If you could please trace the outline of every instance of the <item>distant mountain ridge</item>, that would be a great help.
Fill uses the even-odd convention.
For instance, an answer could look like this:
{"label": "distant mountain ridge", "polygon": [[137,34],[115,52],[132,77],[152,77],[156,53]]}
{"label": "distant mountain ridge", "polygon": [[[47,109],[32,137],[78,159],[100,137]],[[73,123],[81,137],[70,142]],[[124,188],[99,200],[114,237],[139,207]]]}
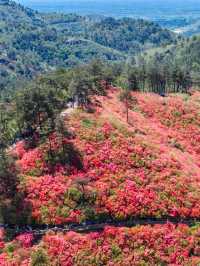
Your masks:
{"label": "distant mountain ridge", "polygon": [[156,24],[142,20],[128,19],[119,19],[109,18],[101,19],[100,16],[97,20],[90,17],[84,17],[73,14],[61,14],[55,13],[43,14],[9,0],[0,0],[0,85],[3,90],[7,84],[15,84],[16,80],[20,80],[26,78],[31,78],[38,73],[57,68],[69,67],[88,62],[95,58],[116,62],[117,61],[126,60],[128,57],[146,49],[163,45],[174,43],[177,37],[171,32],[162,28]]}
{"label": "distant mountain ridge", "polygon": [[56,12],[71,13],[76,11],[76,13],[84,16],[89,14],[93,16],[97,15],[114,17],[115,18],[121,18],[125,17],[140,18],[158,23],[162,27],[167,28],[175,32],[180,33],[186,36],[189,36],[200,33],[200,8],[198,0],[188,0],[184,1],[180,0],[165,0],[167,1],[159,0],[128,0],[124,1],[116,0],[97,0],[93,1],[87,0],[55,0],[57,1],[49,0],[42,0],[38,1],[34,0],[15,0],[31,8],[40,12]]}

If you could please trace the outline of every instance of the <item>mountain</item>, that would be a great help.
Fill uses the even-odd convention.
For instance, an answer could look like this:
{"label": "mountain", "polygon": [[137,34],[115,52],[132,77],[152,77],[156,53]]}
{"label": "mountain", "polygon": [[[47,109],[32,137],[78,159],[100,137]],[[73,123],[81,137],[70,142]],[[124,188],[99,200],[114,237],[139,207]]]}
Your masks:
{"label": "mountain", "polygon": [[101,18],[95,19],[91,17],[84,17],[72,14],[59,14],[55,13],[49,14],[43,14],[25,7],[9,0],[0,0],[0,75],[1,79],[0,84],[2,90],[6,86],[11,85],[15,86],[15,82],[24,79],[31,78],[39,73],[57,68],[70,67],[82,63],[90,61],[95,58],[111,61],[119,61],[124,60],[129,56],[148,48],[173,43],[176,39],[176,35],[167,30],[163,29],[154,23],[148,22],[142,20],[126,19],[119,20],[111,18]]}
{"label": "mountain", "polygon": [[151,48],[157,46],[165,45],[173,42],[175,35],[169,31],[163,29],[155,23],[146,21],[140,19],[136,20],[130,18],[126,18],[118,20],[111,18],[107,18],[97,23],[95,23],[88,28],[86,36],[96,42],[102,45],[110,47],[120,51],[124,51],[132,54],[142,51],[140,50]]}
{"label": "mountain", "polygon": [[[132,92],[133,101],[129,106],[129,122],[126,116],[126,103],[120,100],[120,88],[110,87],[104,96],[94,95],[91,99],[93,112],[72,109],[62,112],[64,124],[70,132],[63,138],[57,132],[35,147],[29,147],[25,141],[17,142],[11,152],[15,159],[20,179],[17,193],[22,192],[25,198],[22,205],[30,216],[41,225],[38,230],[27,231],[31,227],[24,227],[26,231],[22,233],[16,226],[18,235],[10,243],[1,231],[0,240],[0,265],[33,265],[90,266],[103,265],[107,266],[144,265],[199,265],[200,260],[199,251],[199,223],[192,228],[184,224],[185,219],[197,218],[199,222],[200,210],[199,198],[200,194],[199,172],[200,168],[200,145],[199,138],[200,134],[199,119],[200,92],[196,92],[192,95],[170,95],[164,97],[151,93]],[[12,212],[12,223],[14,208],[6,208],[6,214]],[[130,228],[124,227],[136,222],[137,226]],[[46,101],[38,102],[34,96],[37,105]],[[105,230],[100,231],[105,224]],[[82,163],[81,168],[79,162],[80,158]],[[145,221],[149,225],[142,225]],[[35,104],[32,106],[36,112]],[[28,105],[29,111],[31,115],[31,109]],[[170,221],[176,222],[174,226]],[[114,225],[109,225],[114,220]],[[21,209],[17,209],[19,214]]]}
{"label": "mountain", "polygon": [[89,1],[87,0],[76,0],[72,1],[68,0],[57,0],[56,3],[52,0],[42,0],[38,1],[26,0],[17,0],[25,5],[41,12],[61,12],[70,13],[76,10],[77,14],[82,15],[91,15],[96,16],[97,14],[117,18],[129,17],[136,18],[141,18],[158,23],[161,26],[182,34],[189,36],[200,33],[200,9],[198,4],[198,0],[189,0],[185,1],[179,0],[176,1],[172,0],[162,1],[164,0],[128,0],[124,1],[116,0],[108,0],[110,1],[102,0]]}

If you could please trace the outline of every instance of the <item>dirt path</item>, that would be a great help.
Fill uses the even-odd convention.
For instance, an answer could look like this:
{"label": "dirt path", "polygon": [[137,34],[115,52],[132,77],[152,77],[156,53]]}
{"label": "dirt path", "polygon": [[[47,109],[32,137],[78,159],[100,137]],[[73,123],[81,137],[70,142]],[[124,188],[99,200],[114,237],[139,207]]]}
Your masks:
{"label": "dirt path", "polygon": [[77,109],[75,108],[69,108],[65,109],[65,110],[61,112],[60,116],[63,118],[66,118]]}

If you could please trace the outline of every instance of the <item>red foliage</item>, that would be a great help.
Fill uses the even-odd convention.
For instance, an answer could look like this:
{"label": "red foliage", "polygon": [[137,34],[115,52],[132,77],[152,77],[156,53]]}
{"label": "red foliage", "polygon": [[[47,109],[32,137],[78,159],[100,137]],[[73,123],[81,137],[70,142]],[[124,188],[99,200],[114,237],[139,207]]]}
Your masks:
{"label": "red foliage", "polygon": [[[133,265],[137,266],[142,265],[198,265],[200,262],[200,247],[199,240],[200,232],[199,227],[191,229],[184,225],[175,226],[171,224],[165,224],[167,225],[143,226],[131,228],[123,228],[107,227],[102,233],[92,233],[84,235],[72,232],[65,234],[58,234],[50,233],[45,236],[39,245],[32,248],[32,252],[36,252],[38,248],[42,247],[45,251],[52,265],[71,266],[88,266],[97,265],[118,266]],[[15,252],[19,256],[13,257],[10,261],[4,252],[0,257],[1,265],[8,266],[31,265],[30,254],[30,249],[24,248],[23,253],[23,257],[19,255],[21,248],[16,246]]]}
{"label": "red foliage", "polygon": [[12,155],[17,157],[17,158],[21,159],[26,152],[25,146],[25,142],[24,141],[20,141],[18,142],[12,147],[11,152]]}
{"label": "red foliage", "polygon": [[34,238],[33,235],[34,234],[29,233],[26,233],[22,234],[17,237],[16,238],[16,239],[20,244],[23,248],[28,248],[32,246],[32,242]]}
{"label": "red foliage", "polygon": [[[56,170],[53,174],[45,159],[46,153],[50,145],[52,150],[59,153],[60,143],[57,137],[54,133],[47,143],[35,149],[27,151],[17,162],[21,170],[21,174],[26,175],[25,184],[27,195],[27,200],[31,203],[33,211],[33,217],[41,222],[50,223],[61,223],[71,221],[77,222],[91,217],[91,211],[94,216],[105,214],[122,219],[132,216],[153,216],[158,217],[167,216],[200,217],[200,207],[199,198],[200,192],[199,141],[199,118],[198,103],[193,96],[186,102],[179,96],[171,96],[166,99],[153,94],[133,94],[137,98],[130,112],[130,124],[127,126],[123,104],[119,100],[117,90],[113,88],[107,95],[97,97],[102,106],[97,114],[76,113],[68,123],[68,127],[74,132],[76,138],[64,141],[71,143],[83,156],[83,170],[78,169],[57,163]],[[192,149],[193,141],[197,141],[195,148]]]}
{"label": "red foliage", "polygon": [[[98,219],[100,215],[107,215],[119,220],[137,216],[144,217],[151,216],[200,217],[200,140],[199,93],[195,93],[186,100],[181,96],[171,96],[163,98],[153,94],[144,94],[134,93],[135,101],[129,112],[129,124],[126,123],[126,111],[123,103],[119,101],[119,94],[117,89],[111,88],[107,96],[98,96],[95,100],[98,104],[97,113],[91,114],[78,112],[73,115],[67,125],[75,136],[72,140],[63,140],[73,145],[83,156],[83,169],[57,161],[52,172],[51,164],[45,159],[50,147],[55,155],[59,154],[62,144],[57,136],[53,134],[46,143],[34,149],[26,151],[21,142],[16,145],[13,155],[18,156],[18,164],[22,181],[19,188],[26,192],[26,199],[32,206],[32,216],[38,221],[42,223],[60,224],[66,222],[78,222],[88,219]],[[31,247],[32,236],[26,234],[18,237],[12,243],[16,247],[11,257],[6,250],[2,235],[0,235],[0,248],[3,253],[0,256],[0,265],[8,266],[31,265],[31,253],[36,252],[38,248],[43,248],[53,265],[72,266],[106,265],[110,266],[141,265],[200,265],[200,233],[199,226],[192,228],[182,225],[168,225],[142,226],[129,229],[108,227],[101,233],[94,233],[83,235],[71,232],[64,235],[51,233],[47,234],[38,246]]]}
{"label": "red foliage", "polygon": [[42,152],[40,149],[36,148],[37,149],[30,150],[25,153],[17,163],[17,164],[19,167],[22,174],[28,174],[29,172],[33,173],[35,170],[39,168],[40,170],[40,171],[44,168],[44,164],[43,159]]}
{"label": "red foliage", "polygon": [[5,245],[4,240],[4,230],[0,229],[0,251],[3,249]]}

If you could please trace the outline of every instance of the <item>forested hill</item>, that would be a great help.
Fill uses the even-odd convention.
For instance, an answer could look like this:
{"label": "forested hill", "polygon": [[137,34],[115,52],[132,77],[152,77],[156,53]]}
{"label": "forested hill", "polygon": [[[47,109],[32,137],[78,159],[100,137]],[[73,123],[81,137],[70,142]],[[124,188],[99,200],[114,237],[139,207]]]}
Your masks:
{"label": "forested hill", "polygon": [[83,17],[71,14],[42,14],[22,6],[12,1],[6,0],[0,0],[0,85],[3,90],[7,85],[16,84],[16,79],[19,81],[24,78],[30,78],[38,73],[60,67],[74,66],[80,63],[87,62],[94,58],[99,58],[103,60],[118,61],[126,59],[127,57],[147,48],[173,43],[176,39],[176,35],[167,30],[163,29],[155,24],[141,20],[127,19],[116,20],[112,18],[106,18],[97,20],[87,17]]}
{"label": "forested hill", "polygon": [[167,30],[163,29],[158,25],[152,22],[149,22],[141,19],[135,20],[130,18],[126,18],[119,20],[112,18],[107,18],[103,20],[90,26],[87,34],[88,38],[103,45],[111,47],[120,51],[135,53],[141,51],[142,49],[146,49],[151,48],[156,46],[165,45],[173,42],[175,37],[173,33]]}
{"label": "forested hill", "polygon": [[155,73],[160,74],[165,73],[165,76],[169,77],[170,76],[174,76],[174,78],[181,80],[185,80],[185,78],[191,80],[193,85],[198,85],[199,87],[200,81],[199,75],[200,69],[200,36],[194,36],[188,39],[184,39],[180,41],[175,45],[171,45],[162,49],[154,49],[150,50],[145,54],[144,59],[146,62],[146,69],[152,69],[153,67]]}

